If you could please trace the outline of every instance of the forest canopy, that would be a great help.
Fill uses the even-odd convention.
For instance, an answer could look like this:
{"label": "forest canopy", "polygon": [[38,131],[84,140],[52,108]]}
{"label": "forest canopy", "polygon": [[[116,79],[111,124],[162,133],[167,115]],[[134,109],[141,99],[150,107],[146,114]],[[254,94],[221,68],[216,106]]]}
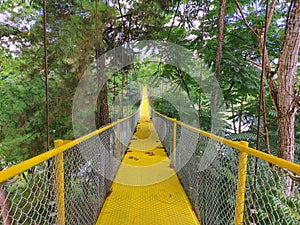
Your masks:
{"label": "forest canopy", "polygon": [[[199,78],[210,72],[217,79],[224,98],[226,111],[223,118],[226,125],[225,135],[232,140],[248,140],[251,146],[286,159],[299,162],[300,156],[300,131],[298,110],[299,106],[299,87],[300,1],[254,1],[226,0],[217,1],[203,0],[188,1],[156,0],[151,1],[135,0],[121,1],[117,0],[103,1],[76,0],[70,1],[47,1],[46,22],[49,108],[49,116],[46,118],[45,62],[43,6],[40,1],[30,0],[5,0],[0,3],[0,127],[0,169],[36,155],[47,150],[47,124],[49,124],[50,145],[56,139],[74,139],[72,127],[72,104],[78,83],[90,64],[95,66],[94,71],[97,75],[99,84],[103,80],[102,65],[96,62],[99,57],[109,51],[132,42],[150,40],[174,43],[191,51],[200,62]],[[201,129],[211,130],[211,106],[216,103],[204,96],[200,81],[195,82],[190,75],[174,66],[159,62],[144,62],[129,65],[117,72],[103,84],[95,109],[97,127],[128,115],[135,111],[139,103],[135,96],[140,96],[139,89],[132,83],[137,81],[142,84],[157,86],[162,79],[166,80],[165,91],[172,94],[182,90],[181,94],[186,96],[192,104],[180,107],[183,113],[186,108],[191,107],[196,110]],[[179,117],[178,111],[162,98],[153,98],[152,105],[155,109],[171,117]]]}

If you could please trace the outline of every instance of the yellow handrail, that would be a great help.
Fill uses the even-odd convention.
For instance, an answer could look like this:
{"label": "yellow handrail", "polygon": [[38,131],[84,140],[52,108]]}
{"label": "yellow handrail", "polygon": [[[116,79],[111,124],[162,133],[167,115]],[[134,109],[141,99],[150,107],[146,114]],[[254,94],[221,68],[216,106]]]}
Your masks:
{"label": "yellow handrail", "polygon": [[[244,210],[245,197],[246,189],[247,167],[247,153],[243,152],[239,152],[238,171],[238,175],[236,197],[236,204],[235,211],[234,224],[237,225],[241,225],[243,224]],[[248,148],[248,142],[241,142],[239,143],[243,145]]]}
{"label": "yellow handrail", "polygon": [[129,119],[135,115],[138,111],[129,116],[107,125],[97,130],[79,138],[61,146],[31,158],[22,162],[0,171],[0,183],[5,181],[41,163],[73,147],[78,144],[95,136]]}
{"label": "yellow handrail", "polygon": [[177,149],[176,151],[177,146],[177,142],[176,138],[177,134],[177,130],[176,119],[173,119],[173,165],[175,169],[177,165],[176,166],[177,162],[176,164],[177,160]]}
{"label": "yellow handrail", "polygon": [[[290,171],[300,175],[300,165],[286,160],[269,154],[263,152],[250,147],[246,147],[246,146],[237,142],[230,140],[224,138],[210,133],[193,127],[182,122],[176,120],[175,122],[179,125],[183,127],[201,135],[220,142],[233,148],[242,152],[244,152],[263,160],[286,169]],[[174,121],[174,119],[167,116],[161,114],[153,110],[153,112],[170,121]]]}
{"label": "yellow handrail", "polygon": [[[57,221],[58,225],[65,225],[65,200],[64,175],[64,160],[63,153],[61,153],[55,156],[55,173],[56,177],[55,181],[56,191],[56,204],[58,209],[57,212]],[[65,144],[63,140],[55,140],[54,143],[54,147],[59,147]]]}

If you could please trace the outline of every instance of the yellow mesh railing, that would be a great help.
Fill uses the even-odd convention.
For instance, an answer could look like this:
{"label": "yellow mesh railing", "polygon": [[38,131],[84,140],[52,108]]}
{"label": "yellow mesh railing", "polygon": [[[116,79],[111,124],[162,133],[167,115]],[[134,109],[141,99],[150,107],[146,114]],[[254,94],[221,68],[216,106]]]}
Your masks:
{"label": "yellow mesh railing", "polygon": [[56,140],[54,149],[16,165],[6,169],[0,172],[0,224],[7,225],[19,224],[28,225],[62,225],[95,224],[104,201],[109,192],[110,186],[131,138],[139,116],[139,111],[131,116],[113,123],[85,136],[73,141]]}
{"label": "yellow mesh railing", "polygon": [[[231,141],[197,129],[181,122],[152,111],[152,118],[157,132],[171,160],[171,165],[178,173],[179,178],[202,225],[221,224],[258,224],[300,224],[300,186],[299,181],[300,169],[299,165],[262,152],[249,147],[247,142]],[[131,138],[138,119],[139,112],[127,118],[120,120],[74,141],[56,140],[54,149],[50,151],[16,165],[0,172],[0,224],[6,225],[19,224],[29,225],[48,224],[95,224],[107,195],[109,194],[110,187]]]}
{"label": "yellow mesh railing", "polygon": [[269,224],[292,225],[300,224],[300,165],[279,158],[262,152],[249,147],[247,142],[232,141],[200,130],[173,119],[152,111],[152,118],[157,132],[172,162],[171,165],[175,168],[194,209],[202,225],[221,224],[233,224],[237,225],[244,224],[258,225]]}

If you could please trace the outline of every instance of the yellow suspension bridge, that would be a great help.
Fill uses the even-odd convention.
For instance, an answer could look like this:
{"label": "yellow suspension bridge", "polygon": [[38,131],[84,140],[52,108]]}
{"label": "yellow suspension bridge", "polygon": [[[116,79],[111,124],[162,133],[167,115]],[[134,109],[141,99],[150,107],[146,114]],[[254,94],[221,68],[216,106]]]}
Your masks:
{"label": "yellow suspension bridge", "polygon": [[[300,173],[300,165],[284,160],[249,147],[247,142],[229,140],[200,130],[156,112],[150,109],[145,89],[141,106],[135,114],[112,123],[94,132],[73,141],[56,140],[55,149],[0,171],[0,224],[7,225],[19,224],[30,225],[122,225],[181,225],[258,224],[300,224],[300,197],[298,180]],[[204,167],[199,166],[200,161],[205,162],[204,148],[208,151],[211,147],[217,149],[217,156]],[[191,140],[197,140],[196,149],[190,145]],[[286,193],[287,185],[291,181],[290,193]],[[258,170],[252,168],[255,161]],[[185,138],[180,140],[183,133]]]}

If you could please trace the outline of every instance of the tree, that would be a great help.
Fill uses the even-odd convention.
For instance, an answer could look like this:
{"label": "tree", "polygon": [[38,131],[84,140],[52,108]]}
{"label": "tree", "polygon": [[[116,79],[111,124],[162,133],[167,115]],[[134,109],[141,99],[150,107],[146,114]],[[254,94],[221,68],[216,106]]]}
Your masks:
{"label": "tree", "polygon": [[[298,104],[295,91],[296,77],[296,70],[299,56],[300,40],[300,0],[296,0],[291,2],[286,22],[286,25],[282,48],[279,58],[278,71],[278,84],[277,89],[272,86],[271,92],[277,93],[278,97],[273,96],[273,99],[276,104],[278,121],[278,135],[279,139],[278,142],[279,156],[290,161],[294,161],[294,134],[295,118],[297,111]],[[272,79],[272,77],[268,77],[268,79]]]}
{"label": "tree", "polygon": [[[295,93],[296,71],[298,61],[300,40],[299,38],[300,34],[300,26],[299,22],[300,18],[300,2],[297,0],[290,3],[288,14],[286,19],[286,23],[282,46],[277,67],[274,71],[271,67],[271,63],[267,49],[263,49],[264,43],[263,37],[266,31],[263,27],[257,28],[250,25],[247,20],[238,1],[235,0],[244,22],[250,31],[256,35],[259,45],[259,53],[262,58],[264,54],[265,72],[272,99],[277,111],[278,131],[278,156],[290,161],[294,161],[294,134],[295,118],[297,110],[296,97]],[[276,4],[276,0],[272,0],[268,14],[265,27],[268,29],[270,26]],[[278,76],[278,85],[275,80],[276,73]]]}

